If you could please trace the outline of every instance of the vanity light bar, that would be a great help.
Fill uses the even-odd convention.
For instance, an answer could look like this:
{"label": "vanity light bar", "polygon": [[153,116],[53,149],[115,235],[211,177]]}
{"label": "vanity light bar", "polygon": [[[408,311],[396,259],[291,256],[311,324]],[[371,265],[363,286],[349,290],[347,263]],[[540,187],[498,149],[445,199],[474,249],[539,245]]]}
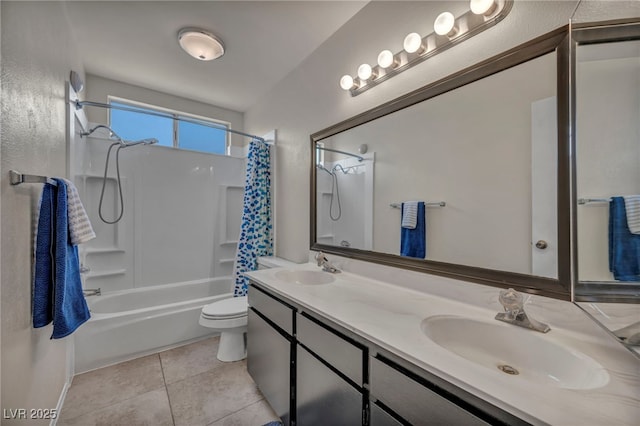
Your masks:
{"label": "vanity light bar", "polygon": [[456,18],[449,12],[442,12],[434,22],[434,32],[422,37],[417,33],[410,33],[405,37],[403,45],[404,49],[395,54],[388,50],[383,50],[378,56],[378,65],[361,64],[358,68],[356,78],[349,75],[342,76],[340,80],[340,88],[350,92],[352,96],[356,96],[398,74],[451,47],[485,30],[501,21],[512,9],[514,0],[470,0],[470,10]]}

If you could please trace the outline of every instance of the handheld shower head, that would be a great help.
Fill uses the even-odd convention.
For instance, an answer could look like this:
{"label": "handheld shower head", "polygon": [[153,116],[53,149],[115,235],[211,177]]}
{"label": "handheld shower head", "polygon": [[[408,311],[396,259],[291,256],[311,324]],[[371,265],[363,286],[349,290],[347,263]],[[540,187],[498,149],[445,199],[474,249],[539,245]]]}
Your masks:
{"label": "handheld shower head", "polygon": [[134,141],[125,141],[123,145],[123,147],[129,147],[138,145],[142,144],[146,145],[150,145],[158,143],[158,140],[155,138],[147,138],[142,140]]}

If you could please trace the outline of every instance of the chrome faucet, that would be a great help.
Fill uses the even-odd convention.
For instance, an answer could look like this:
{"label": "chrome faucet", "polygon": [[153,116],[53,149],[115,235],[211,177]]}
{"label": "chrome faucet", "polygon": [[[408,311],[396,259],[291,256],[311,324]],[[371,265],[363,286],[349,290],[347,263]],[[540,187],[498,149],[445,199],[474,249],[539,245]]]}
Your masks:
{"label": "chrome faucet", "polygon": [[341,271],[330,263],[327,257],[322,252],[318,252],[315,256],[315,260],[317,261],[317,265],[318,267],[322,267],[322,270],[331,273],[340,273]]}
{"label": "chrome faucet", "polygon": [[90,296],[100,296],[101,294],[101,288],[96,288],[98,289],[83,289],[83,295],[87,297]]}
{"label": "chrome faucet", "polygon": [[640,345],[640,320],[627,326],[617,330],[613,331],[614,335],[620,339],[624,343],[631,346],[635,346]]}
{"label": "chrome faucet", "polygon": [[550,332],[550,327],[546,324],[537,321],[529,317],[524,310],[523,295],[511,288],[509,290],[500,290],[499,300],[504,308],[505,312],[499,313],[495,316],[495,319],[504,322],[544,333]]}

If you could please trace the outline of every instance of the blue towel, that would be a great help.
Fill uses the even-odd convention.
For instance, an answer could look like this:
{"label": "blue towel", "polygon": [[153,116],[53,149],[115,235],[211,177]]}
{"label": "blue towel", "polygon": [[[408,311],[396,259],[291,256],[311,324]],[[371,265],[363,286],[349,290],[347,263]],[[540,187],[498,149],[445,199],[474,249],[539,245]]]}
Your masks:
{"label": "blue towel", "polygon": [[54,263],[53,256],[54,250],[52,236],[53,229],[52,224],[52,218],[55,212],[55,186],[45,182],[41,197],[35,249],[33,296],[33,324],[34,328],[39,328],[47,325],[53,321],[53,292],[54,272],[53,267]]}
{"label": "blue towel", "polygon": [[36,246],[36,255],[34,275],[34,310],[33,315],[34,327],[42,327],[53,321],[53,328],[52,339],[63,338],[74,332],[78,327],[91,317],[82,290],[79,268],[79,262],[77,246],[71,245],[68,227],[67,192],[66,185],[62,179],[55,179],[57,186],[45,184],[41,203]]}
{"label": "blue towel", "polygon": [[623,197],[612,197],[610,204],[609,219],[609,267],[616,280],[621,281],[640,281],[640,235],[636,235],[631,233],[627,225],[627,221],[625,203]]}
{"label": "blue towel", "polygon": [[[412,257],[424,259],[426,254],[426,235],[425,212],[425,202],[419,202],[417,214],[416,225],[414,229],[410,229],[401,227],[401,247],[400,252],[402,256]],[[404,202],[402,208],[404,216]]]}

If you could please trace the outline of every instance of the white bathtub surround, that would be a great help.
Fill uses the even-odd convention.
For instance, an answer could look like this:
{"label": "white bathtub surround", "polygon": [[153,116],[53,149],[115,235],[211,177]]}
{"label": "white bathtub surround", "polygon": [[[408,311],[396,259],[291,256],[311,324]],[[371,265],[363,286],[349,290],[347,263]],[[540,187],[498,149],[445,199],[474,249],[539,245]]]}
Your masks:
{"label": "white bathtub surround", "polygon": [[[307,310],[321,315],[364,338],[471,393],[533,424],[635,425],[640,417],[640,378],[638,359],[572,303],[532,295],[525,307],[530,316],[549,325],[552,330],[544,334],[494,320],[496,313],[503,310],[498,300],[499,289],[331,256],[331,262],[344,271],[339,274],[329,274],[334,281],[326,284],[306,285],[280,279],[276,275],[282,268],[251,272],[251,278]],[[543,339],[546,346],[568,348],[564,353],[582,357],[586,365],[596,366],[596,380],[579,382],[563,381],[555,383],[550,375],[546,380],[535,380],[524,370],[520,375],[512,376],[469,360],[436,343],[421,330],[422,320],[436,316],[453,316],[489,326],[514,336],[513,345],[525,346],[528,340]],[[320,271],[314,262],[289,268],[306,271]],[[537,353],[532,347],[531,356],[548,356],[547,352]],[[580,371],[573,371],[571,377],[580,377]],[[563,365],[569,371],[574,365]],[[531,363],[523,360],[523,368]],[[548,366],[555,360],[546,359]],[[518,338],[526,335],[532,339]]]}
{"label": "white bathtub surround", "polygon": [[199,325],[198,321],[203,306],[231,296],[232,280],[228,277],[194,281],[113,292],[107,295],[88,297],[88,302],[92,317],[75,335],[75,373],[80,373],[163,350],[208,336],[215,335],[214,331]]}

